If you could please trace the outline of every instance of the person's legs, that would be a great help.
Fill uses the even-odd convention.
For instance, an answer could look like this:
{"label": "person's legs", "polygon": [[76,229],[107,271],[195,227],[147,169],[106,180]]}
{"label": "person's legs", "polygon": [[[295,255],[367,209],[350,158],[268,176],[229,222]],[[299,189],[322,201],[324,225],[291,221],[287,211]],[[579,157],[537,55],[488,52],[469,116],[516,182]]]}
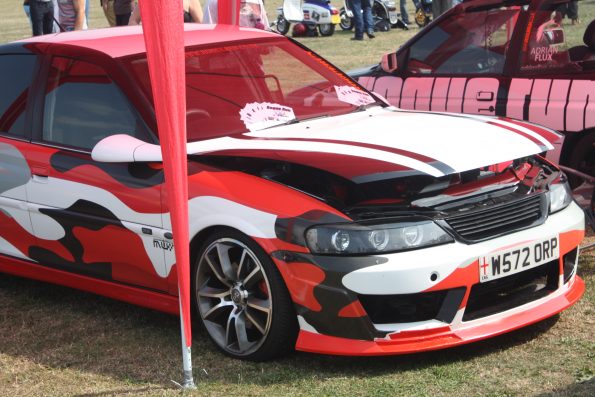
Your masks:
{"label": "person's legs", "polygon": [[43,15],[43,34],[49,34],[53,33],[53,27],[54,21],[53,16],[54,12],[53,8],[53,4],[51,1],[47,1],[49,2],[46,2],[46,8]]}
{"label": "person's legs", "polygon": [[33,36],[38,36],[43,34],[43,7],[44,3],[34,0],[30,1],[30,16]]}
{"label": "person's legs", "polygon": [[355,33],[354,39],[359,40],[363,40],[364,24],[362,13],[362,2],[367,0],[351,0],[350,2],[354,17],[354,21]]}
{"label": "person's legs", "polygon": [[408,14],[406,8],[407,0],[400,0],[400,13],[401,19],[405,24],[409,24]]}
{"label": "person's legs", "polygon": [[573,24],[581,22],[579,21],[578,10],[578,1],[571,1],[567,6],[567,17],[571,19]]}
{"label": "person's legs", "polygon": [[364,28],[369,38],[374,38],[374,19],[372,13],[372,6],[373,0],[363,0],[361,1],[363,13]]}
{"label": "person's legs", "polygon": [[26,15],[30,22],[31,22],[30,10],[30,6],[29,3],[25,3],[27,4],[23,4],[23,8]]}
{"label": "person's legs", "polygon": [[130,16],[131,14],[129,13],[127,14],[116,14],[116,26],[127,26],[129,22]]}
{"label": "person's legs", "polygon": [[114,1],[112,0],[104,0],[106,5],[103,8],[106,19],[111,27],[116,26],[116,18],[114,10]]}

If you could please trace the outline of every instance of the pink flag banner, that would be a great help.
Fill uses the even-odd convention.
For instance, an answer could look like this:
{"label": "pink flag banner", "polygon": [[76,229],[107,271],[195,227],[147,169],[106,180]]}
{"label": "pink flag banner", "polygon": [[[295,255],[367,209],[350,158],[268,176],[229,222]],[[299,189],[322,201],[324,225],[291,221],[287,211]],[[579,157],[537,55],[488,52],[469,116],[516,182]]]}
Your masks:
{"label": "pink flag banner", "polygon": [[169,208],[174,242],[178,282],[184,369],[184,387],[194,387],[192,372],[190,349],[192,339],[190,315],[190,285],[188,207],[186,129],[185,71],[182,7],[182,0],[154,1],[145,0],[139,2],[154,104],[165,173],[165,185]]}

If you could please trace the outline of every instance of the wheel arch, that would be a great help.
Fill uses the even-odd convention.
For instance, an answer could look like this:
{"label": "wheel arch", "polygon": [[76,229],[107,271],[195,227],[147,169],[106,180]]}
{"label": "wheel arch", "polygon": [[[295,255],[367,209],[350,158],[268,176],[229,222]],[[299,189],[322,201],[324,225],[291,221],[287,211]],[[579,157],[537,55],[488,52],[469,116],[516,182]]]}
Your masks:
{"label": "wheel arch", "polygon": [[565,165],[569,165],[572,158],[572,155],[578,144],[581,140],[588,136],[592,136],[595,140],[595,127],[576,132],[566,133],[565,136],[560,159],[560,164]]}
{"label": "wheel arch", "polygon": [[[595,177],[595,172],[593,172],[593,167],[594,161],[591,154],[595,151],[595,147],[592,146],[595,144],[595,128],[590,128],[576,133],[568,134],[565,139],[559,163],[563,165],[581,172]],[[568,175],[572,189],[577,187],[583,182],[578,176]]]}
{"label": "wheel arch", "polygon": [[[266,351],[260,352],[244,357],[234,357],[256,361],[261,361],[285,355],[294,349],[299,329],[298,319],[295,305],[291,297],[287,283],[276,262],[262,243],[263,239],[256,238],[241,230],[227,225],[212,225],[204,228],[192,236],[190,243],[191,272],[192,276],[191,284],[192,302],[192,313],[195,319],[199,320],[197,309],[197,300],[195,296],[195,275],[201,253],[201,248],[205,247],[210,238],[220,238],[214,234],[231,236],[232,239],[238,239],[239,243],[245,244],[256,256],[263,255],[268,257],[268,265],[261,260],[261,264],[270,284],[269,289],[275,297],[275,305],[280,308],[273,314],[277,320],[271,326],[269,339],[275,341],[283,334],[284,340],[282,344],[274,343],[275,348],[271,348],[271,342],[265,341]],[[232,355],[219,346],[217,347],[228,355]],[[267,272],[267,266],[272,266],[271,270]],[[261,252],[257,252],[254,248],[260,248]],[[207,329],[201,321],[203,329]],[[242,242],[243,237],[248,240]],[[276,293],[274,284],[277,286]]]}

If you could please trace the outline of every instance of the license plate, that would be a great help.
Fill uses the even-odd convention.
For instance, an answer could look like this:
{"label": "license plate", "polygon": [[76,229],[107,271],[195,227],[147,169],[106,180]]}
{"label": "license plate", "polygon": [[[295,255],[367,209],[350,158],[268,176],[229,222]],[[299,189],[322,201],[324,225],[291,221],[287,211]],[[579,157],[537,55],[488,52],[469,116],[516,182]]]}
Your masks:
{"label": "license plate", "polygon": [[493,253],[479,259],[479,268],[480,282],[487,282],[496,279],[519,273],[559,258],[559,244],[557,236],[547,238],[533,241],[533,242]]}
{"label": "license plate", "polygon": [[331,23],[334,24],[339,24],[341,20],[340,16],[338,15],[332,15],[331,18]]}

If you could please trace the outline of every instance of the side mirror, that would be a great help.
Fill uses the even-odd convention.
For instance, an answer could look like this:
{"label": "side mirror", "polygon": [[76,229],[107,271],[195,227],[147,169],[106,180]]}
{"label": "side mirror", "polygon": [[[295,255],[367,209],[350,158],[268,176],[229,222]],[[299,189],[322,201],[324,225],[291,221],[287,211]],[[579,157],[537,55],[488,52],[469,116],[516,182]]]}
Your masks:
{"label": "side mirror", "polygon": [[391,73],[397,70],[397,57],[395,52],[390,52],[392,53],[387,53],[382,56],[381,65],[382,70],[388,73]]}
{"label": "side mirror", "polygon": [[94,161],[111,163],[154,162],[162,162],[161,146],[148,143],[126,134],[119,134],[106,137],[99,141],[93,148],[91,156]]}
{"label": "side mirror", "polygon": [[562,46],[565,42],[565,37],[563,28],[559,27],[554,27],[552,28],[546,28],[543,32],[543,36],[547,42],[551,46]]}

